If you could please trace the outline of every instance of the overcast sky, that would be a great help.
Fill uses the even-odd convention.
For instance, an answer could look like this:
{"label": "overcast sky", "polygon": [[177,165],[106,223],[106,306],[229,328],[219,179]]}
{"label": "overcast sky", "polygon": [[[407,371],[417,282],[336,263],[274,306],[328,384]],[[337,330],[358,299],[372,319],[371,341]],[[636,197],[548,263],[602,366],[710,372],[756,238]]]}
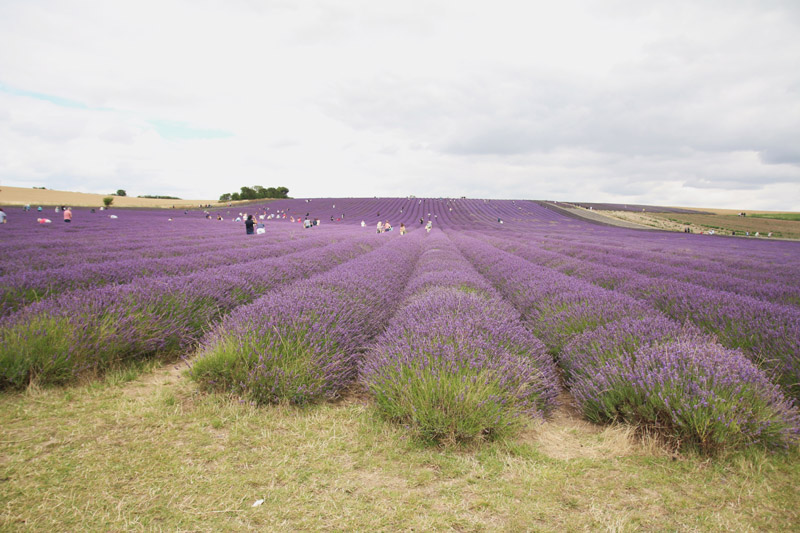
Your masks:
{"label": "overcast sky", "polygon": [[208,200],[245,185],[286,186],[294,197],[349,196],[456,196],[616,202],[800,211],[800,1],[640,1],[374,1],[229,0],[211,1],[78,1],[0,0],[0,184],[107,193],[123,187],[130,194],[164,194]]}

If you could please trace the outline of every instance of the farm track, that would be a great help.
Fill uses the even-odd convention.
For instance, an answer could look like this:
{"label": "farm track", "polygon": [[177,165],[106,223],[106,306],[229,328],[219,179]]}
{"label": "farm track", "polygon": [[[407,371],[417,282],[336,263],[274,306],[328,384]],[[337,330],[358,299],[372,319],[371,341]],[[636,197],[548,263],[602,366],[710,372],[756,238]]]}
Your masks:
{"label": "farm track", "polygon": [[652,231],[669,228],[653,227],[644,223],[637,223],[634,221],[621,219],[606,215],[601,212],[597,211],[559,205],[549,202],[540,202],[540,204],[572,218],[581,219],[589,222],[607,226],[619,227],[623,228],[641,230],[648,230]]}

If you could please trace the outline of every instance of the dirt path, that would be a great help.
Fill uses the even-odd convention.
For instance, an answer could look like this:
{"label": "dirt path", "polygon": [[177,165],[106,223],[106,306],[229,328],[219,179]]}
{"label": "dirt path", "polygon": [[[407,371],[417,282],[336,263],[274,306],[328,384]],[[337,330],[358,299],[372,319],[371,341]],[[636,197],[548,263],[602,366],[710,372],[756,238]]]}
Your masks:
{"label": "dirt path", "polygon": [[635,455],[647,455],[662,456],[670,453],[653,439],[644,439],[636,435],[635,429],[631,426],[623,425],[598,425],[585,420],[578,409],[572,396],[564,390],[559,397],[559,406],[553,414],[551,418],[532,429],[524,438],[538,445],[540,451],[549,457],[562,460],[585,458],[589,459],[612,458]]}
{"label": "dirt path", "polygon": [[651,227],[651,225],[634,220],[624,220],[611,216],[605,214],[610,212],[604,212],[573,207],[569,207],[565,204],[556,204],[548,202],[541,202],[541,204],[546,206],[573,218],[578,218],[605,225],[620,227],[631,229],[663,229]]}
{"label": "dirt path", "polygon": [[[637,225],[660,230],[682,232],[687,225],[658,216],[646,213],[642,213],[625,211],[606,211],[604,213],[607,217]],[[688,224],[693,233],[698,233],[706,228],[692,224]]]}
{"label": "dirt path", "polygon": [[139,378],[125,385],[124,392],[130,396],[139,398],[149,396],[154,394],[166,387],[177,385],[180,380],[187,379],[183,374],[190,366],[184,361],[180,360],[163,365],[151,372],[142,374]]}

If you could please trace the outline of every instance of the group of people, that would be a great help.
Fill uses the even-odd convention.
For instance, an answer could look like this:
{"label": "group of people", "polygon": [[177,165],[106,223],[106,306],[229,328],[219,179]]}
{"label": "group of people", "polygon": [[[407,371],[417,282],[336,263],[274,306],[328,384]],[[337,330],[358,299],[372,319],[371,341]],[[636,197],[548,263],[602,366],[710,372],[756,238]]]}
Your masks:
{"label": "group of people", "polygon": [[[379,221],[377,223],[376,230],[378,234],[391,232],[394,228],[393,227],[388,220],[384,222]],[[404,223],[400,223],[399,230],[401,236],[407,234],[407,229]],[[361,224],[363,228],[365,226],[365,222],[363,220]]]}
{"label": "group of people", "polygon": [[[705,230],[700,229],[699,234],[715,235],[718,233],[715,229]],[[730,235],[735,236],[742,235],[742,232],[737,233],[737,230],[731,230]],[[692,229],[688,226],[682,231],[685,233],[693,233]],[[750,231],[744,231],[743,235],[748,237],[752,235]],[[760,232],[756,231],[752,236],[756,237],[760,237],[762,236]],[[768,232],[765,237],[772,237],[774,233]],[[723,234],[720,231],[719,234]],[[742,214],[739,215],[742,216]]]}
{"label": "group of people", "polygon": [[[265,233],[266,229],[263,220],[286,218],[286,213],[281,214],[265,214],[258,215],[258,220],[251,214],[242,214],[234,220],[238,222],[244,219],[246,234],[252,234],[256,233],[261,234]],[[291,216],[289,218],[291,223],[298,222],[302,222],[304,229],[310,229],[321,224],[320,218],[310,218],[307,214],[304,218]]]}
{"label": "group of people", "polygon": [[253,215],[251,214],[245,216],[245,220],[244,222],[246,230],[246,234],[251,235],[255,233],[260,234],[264,234],[266,231],[265,226],[263,222],[257,222]]}
{"label": "group of people", "polygon": [[[71,208],[72,207],[59,206],[55,206],[55,213],[63,212],[63,219],[65,223],[72,223],[73,214]],[[6,224],[8,221],[8,214],[0,207],[0,224]],[[44,217],[37,218],[37,223],[42,224],[49,224],[53,221]],[[30,211],[31,209],[30,205],[23,206],[23,211]],[[37,212],[41,213],[44,209],[39,205]]]}
{"label": "group of people", "polygon": [[[382,223],[379,219],[376,226],[376,232],[379,234],[388,232],[393,231],[393,227],[388,220]],[[407,228],[404,223],[401,223],[399,229],[400,231],[400,235],[405,235],[407,232]],[[426,230],[429,234],[432,229],[433,225],[430,219],[425,226]],[[360,224],[362,228],[366,226],[366,223],[363,219]],[[420,218],[420,224],[425,224],[424,219]]]}

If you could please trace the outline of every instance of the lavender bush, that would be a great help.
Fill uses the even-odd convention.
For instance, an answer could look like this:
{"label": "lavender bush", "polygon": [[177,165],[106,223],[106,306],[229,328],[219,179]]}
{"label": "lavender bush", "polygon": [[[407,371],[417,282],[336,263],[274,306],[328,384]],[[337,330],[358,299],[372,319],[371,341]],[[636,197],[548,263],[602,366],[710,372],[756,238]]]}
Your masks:
{"label": "lavender bush", "polygon": [[429,290],[404,307],[365,359],[362,375],[382,414],[391,420],[405,424],[427,441],[465,441],[480,438],[494,438],[512,434],[530,417],[542,417],[553,408],[558,390],[552,363],[541,343],[521,327],[516,313],[500,300],[491,300],[476,294],[450,288]]}
{"label": "lavender bush", "polygon": [[797,410],[765,376],[738,351],[726,349],[715,343],[682,340],[670,343],[651,345],[606,361],[604,365],[594,368],[591,375],[580,375],[571,385],[571,389],[586,416],[597,422],[621,420],[654,428],[685,447],[693,447],[705,452],[745,447],[756,444],[768,448],[786,448],[796,445],[800,436],[800,417]]}
{"label": "lavender bush", "polygon": [[695,328],[690,325],[682,325],[661,315],[645,317],[633,316],[610,322],[596,329],[589,330],[573,338],[559,355],[559,365],[564,372],[564,377],[568,382],[579,375],[592,376],[596,369],[605,365],[607,361],[615,360],[623,355],[632,353],[641,347],[670,342],[680,339],[694,339],[700,341],[713,342],[713,338],[704,336]]}
{"label": "lavender bush", "polygon": [[543,345],[522,326],[518,315],[467,262],[449,241],[440,234],[432,234],[406,292],[405,302],[387,330],[367,354],[362,370],[362,380],[375,399],[379,410],[387,419],[406,425],[425,441],[464,441],[505,436],[517,431],[529,417],[542,417],[554,407],[558,389],[554,366]]}

